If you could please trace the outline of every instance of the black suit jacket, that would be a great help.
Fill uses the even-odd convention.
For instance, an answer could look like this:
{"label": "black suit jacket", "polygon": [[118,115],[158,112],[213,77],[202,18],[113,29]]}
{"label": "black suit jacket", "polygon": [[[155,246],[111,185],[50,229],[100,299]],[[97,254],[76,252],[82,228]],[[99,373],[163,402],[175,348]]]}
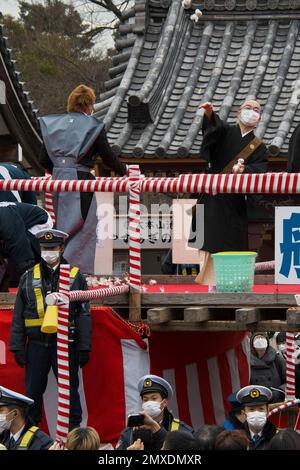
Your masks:
{"label": "black suit jacket", "polygon": [[[38,429],[31,440],[27,449],[30,450],[48,450],[51,445],[53,444],[53,440],[45,433],[42,430]],[[29,419],[25,422],[25,426],[19,438],[16,443],[12,446],[10,446],[10,430],[4,431],[0,436],[0,443],[4,445],[9,450],[18,450],[18,447],[21,442],[24,435],[27,431],[33,424]]]}

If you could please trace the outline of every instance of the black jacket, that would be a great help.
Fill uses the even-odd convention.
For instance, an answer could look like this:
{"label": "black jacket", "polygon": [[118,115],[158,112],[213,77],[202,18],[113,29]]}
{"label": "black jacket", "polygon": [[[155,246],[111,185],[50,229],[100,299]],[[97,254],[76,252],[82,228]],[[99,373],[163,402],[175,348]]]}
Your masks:
{"label": "black jacket", "polygon": [[[251,353],[251,372],[250,385],[261,385],[270,388],[274,387],[275,388],[285,390],[286,380],[286,366],[285,361],[281,354],[277,352],[269,345],[262,359]],[[279,402],[284,400],[284,394],[276,391],[272,390],[272,402]]]}
{"label": "black jacket", "polygon": [[[37,205],[37,197],[35,192],[31,191],[0,191],[0,201],[21,202]],[[0,179],[7,179],[6,173],[8,173],[11,179],[31,179],[30,176],[22,165],[18,163],[0,163]]]}
{"label": "black jacket", "polygon": [[[26,342],[30,341],[47,346],[56,345],[56,334],[45,334],[40,331],[40,326],[29,327],[25,328],[25,319],[33,319],[38,318],[34,288],[33,267],[21,277],[17,296],[14,309],[14,314],[11,327],[10,348],[11,352],[18,351],[24,351],[26,346]],[[77,351],[91,351],[91,332],[92,332],[89,302],[70,302],[70,324],[75,326],[75,340]],[[58,292],[59,274],[59,269],[53,270],[41,259],[41,268],[42,290],[44,301],[44,309],[46,309],[45,298],[48,292]],[[87,286],[85,278],[78,272],[71,286],[71,290],[87,290]],[[67,263],[63,259],[62,262]]]}
{"label": "black jacket", "polygon": [[297,125],[292,134],[290,139],[288,151],[288,156],[287,171],[290,172],[299,172],[300,170],[300,158],[299,154],[300,136],[300,125]]}
{"label": "black jacket", "polygon": [[274,436],[276,433],[276,428],[274,424],[273,424],[269,421],[267,421],[262,431],[262,434],[260,438],[255,442],[251,439],[251,436],[249,428],[247,423],[244,424],[244,428],[247,434],[249,441],[249,450],[267,450],[268,446],[268,444]]}
{"label": "black jacket", "polygon": [[29,229],[36,225],[46,223],[48,219],[49,215],[45,210],[36,205],[24,203],[11,203],[7,206],[0,206],[0,239],[5,241],[5,248],[4,257],[8,258],[10,262],[14,264],[19,275],[23,274],[26,270],[33,266],[35,262],[40,258],[40,250],[39,243],[35,236],[29,232]]}
{"label": "black jacket", "polygon": [[[205,207],[203,215],[197,215],[195,205],[192,214],[192,225],[193,237],[190,233],[189,246],[213,253],[221,251],[244,251],[248,249],[248,224],[246,198],[244,194],[213,194],[202,193],[197,202]],[[207,161],[207,172],[215,174],[221,173],[226,167],[255,137],[253,131],[242,137],[239,125],[229,125],[221,120],[215,112],[210,121],[204,116],[202,129],[203,133],[203,140],[199,155]],[[267,169],[267,148],[262,142],[245,163],[245,173],[264,173]],[[204,244],[203,242],[202,229],[204,237]]]}
{"label": "black jacket", "polygon": [[[170,411],[165,408],[164,413],[164,418],[161,427],[155,434],[156,442],[158,443],[158,447],[162,448],[164,442],[168,431],[172,430],[171,429],[174,418]],[[126,427],[122,432],[119,440],[116,447],[116,450],[126,450],[133,442],[132,436],[133,434],[133,429]],[[178,430],[193,433],[193,429],[182,421],[180,421]]]}
{"label": "black jacket", "polygon": [[[34,435],[29,443],[29,445],[25,450],[48,450],[51,445],[53,444],[53,440],[46,434],[42,430],[38,429],[34,434]],[[0,436],[0,443],[2,444],[10,450],[18,450],[18,446],[21,444],[22,438],[26,432],[33,424],[30,419],[27,419],[23,430],[20,437],[13,447],[10,447],[9,443],[10,441],[10,430],[5,430]]]}

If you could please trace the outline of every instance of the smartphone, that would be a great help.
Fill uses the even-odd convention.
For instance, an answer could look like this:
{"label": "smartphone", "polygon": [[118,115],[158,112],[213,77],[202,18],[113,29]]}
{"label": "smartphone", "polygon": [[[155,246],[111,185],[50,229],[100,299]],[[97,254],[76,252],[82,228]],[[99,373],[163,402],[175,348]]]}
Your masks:
{"label": "smartphone", "polygon": [[143,425],[144,423],[144,415],[136,414],[130,414],[132,415],[128,415],[127,427],[138,427]]}

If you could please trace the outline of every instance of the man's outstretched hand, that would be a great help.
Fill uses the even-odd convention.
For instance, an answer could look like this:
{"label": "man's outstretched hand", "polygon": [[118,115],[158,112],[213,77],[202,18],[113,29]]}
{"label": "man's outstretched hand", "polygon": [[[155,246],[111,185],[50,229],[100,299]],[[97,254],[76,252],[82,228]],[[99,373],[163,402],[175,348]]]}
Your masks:
{"label": "man's outstretched hand", "polygon": [[211,118],[213,111],[213,106],[211,102],[206,102],[204,103],[199,105],[199,109],[204,109],[205,115],[206,115],[208,119],[212,119]]}

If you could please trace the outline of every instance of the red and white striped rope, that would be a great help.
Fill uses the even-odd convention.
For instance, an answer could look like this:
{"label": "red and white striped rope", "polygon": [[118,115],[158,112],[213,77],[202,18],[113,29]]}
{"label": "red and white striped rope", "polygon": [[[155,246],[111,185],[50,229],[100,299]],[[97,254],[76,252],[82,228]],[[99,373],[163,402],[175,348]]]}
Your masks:
{"label": "red and white striped rope", "polygon": [[[70,383],[69,360],[69,301],[66,302],[59,304],[58,309],[57,349],[58,377],[58,405],[57,420],[56,439],[66,444],[69,428],[70,404]],[[60,265],[59,292],[68,296],[70,288],[70,265]]]}
{"label": "red and white striped rope", "polygon": [[286,401],[289,401],[295,399],[295,344],[294,333],[286,332],[286,344],[287,348],[286,359],[286,389],[285,391]]}
{"label": "red and white striped rope", "polygon": [[87,301],[104,298],[104,297],[113,296],[129,292],[129,285],[122,285],[120,286],[115,286],[104,288],[99,288],[91,290],[83,291],[82,290],[76,291],[72,291],[61,293],[62,292],[55,293],[51,293],[46,296],[46,301],[47,305],[59,305],[69,299],[70,302],[75,301]]}
{"label": "red and white striped rope", "polygon": [[129,191],[129,280],[130,286],[140,291],[141,289],[141,254],[140,231],[140,187],[141,183],[140,178],[140,171],[139,166],[132,166],[129,167],[130,190]]}
{"label": "red and white striped rope", "polygon": [[[53,222],[54,225],[56,221],[56,218],[54,210],[53,200],[53,196],[51,192],[46,191],[45,194],[45,209],[49,214]],[[44,177],[32,177],[31,179],[34,181],[50,181],[52,177],[51,174],[46,171]]]}
{"label": "red and white striped rope", "polygon": [[274,408],[268,413],[268,417],[269,417],[279,412],[288,408],[296,405],[300,403],[300,399],[292,399],[294,400],[286,401],[286,402],[281,404]]}
{"label": "red and white striped rope", "polygon": [[274,260],[272,261],[261,262],[255,263],[255,271],[270,271],[275,269],[275,262]]}
{"label": "red and white striped rope", "polygon": [[[177,193],[229,193],[252,194],[293,194],[300,193],[300,173],[265,173],[261,174],[199,174],[181,175],[177,178],[160,178],[144,177],[140,182],[140,191],[158,193],[162,192]],[[95,180],[45,180],[41,179],[23,180],[0,180],[0,190],[5,190],[63,192],[128,192],[132,183],[128,177],[117,178],[99,178]]]}

